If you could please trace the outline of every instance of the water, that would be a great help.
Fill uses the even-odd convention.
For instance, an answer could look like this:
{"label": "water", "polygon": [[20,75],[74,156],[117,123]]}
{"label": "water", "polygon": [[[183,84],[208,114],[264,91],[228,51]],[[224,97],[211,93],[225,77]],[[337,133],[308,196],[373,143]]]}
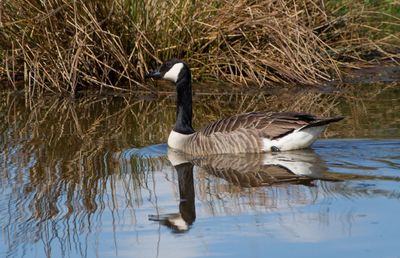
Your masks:
{"label": "water", "polygon": [[2,93],[0,136],[0,224],[1,228],[0,257],[266,257],[336,257],[340,256],[363,257],[399,257],[400,171],[400,92],[395,85],[365,85],[354,88],[345,88],[342,93],[323,94],[311,91],[280,95],[246,94],[225,95],[213,94],[197,94],[195,98],[195,126],[199,127],[218,117],[251,110],[302,110],[325,115],[343,114],[347,119],[330,127],[312,149],[287,153],[256,155],[218,155],[200,159],[169,152],[165,142],[175,116],[173,95],[164,95],[84,97],[78,100],[58,99],[46,97],[30,102],[12,93]]}

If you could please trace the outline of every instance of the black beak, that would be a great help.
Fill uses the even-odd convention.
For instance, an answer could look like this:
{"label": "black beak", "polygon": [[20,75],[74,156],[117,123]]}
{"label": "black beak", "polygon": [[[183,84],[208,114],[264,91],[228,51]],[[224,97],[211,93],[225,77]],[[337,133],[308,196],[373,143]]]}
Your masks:
{"label": "black beak", "polygon": [[145,74],[145,79],[153,78],[154,79],[161,79],[162,77],[160,72],[158,71],[150,71],[149,73]]}

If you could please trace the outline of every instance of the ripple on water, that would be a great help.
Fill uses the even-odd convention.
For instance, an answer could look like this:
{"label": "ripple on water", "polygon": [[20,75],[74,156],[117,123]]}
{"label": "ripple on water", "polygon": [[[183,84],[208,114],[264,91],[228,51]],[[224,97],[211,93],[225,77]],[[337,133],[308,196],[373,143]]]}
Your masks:
{"label": "ripple on water", "polygon": [[350,140],[321,140],[316,142],[314,146],[315,151],[320,155],[339,172],[348,173],[365,174],[379,176],[387,176],[400,177],[400,140],[378,140],[356,139]]}

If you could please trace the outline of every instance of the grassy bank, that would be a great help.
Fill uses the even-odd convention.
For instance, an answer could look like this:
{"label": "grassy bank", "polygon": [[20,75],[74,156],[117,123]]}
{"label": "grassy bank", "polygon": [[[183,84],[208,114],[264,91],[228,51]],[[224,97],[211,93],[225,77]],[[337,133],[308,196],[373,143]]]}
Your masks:
{"label": "grassy bank", "polygon": [[236,85],[250,85],[264,86],[276,83],[295,84],[315,84],[340,76],[340,69],[368,61],[386,58],[395,58],[399,56],[400,18],[399,2],[391,1],[310,0],[292,1],[280,1],[264,0],[250,1],[240,0],[235,2],[211,0],[204,1],[176,0],[165,1],[157,0],[107,0],[103,1],[63,0],[40,1],[36,0],[4,0],[0,9],[0,78],[16,89],[23,88],[28,96],[48,91],[74,95],[79,89],[96,89],[111,88],[126,91],[149,88],[143,81],[143,74],[167,58],[174,57],[184,58],[193,67],[195,80],[219,80],[232,82]]}

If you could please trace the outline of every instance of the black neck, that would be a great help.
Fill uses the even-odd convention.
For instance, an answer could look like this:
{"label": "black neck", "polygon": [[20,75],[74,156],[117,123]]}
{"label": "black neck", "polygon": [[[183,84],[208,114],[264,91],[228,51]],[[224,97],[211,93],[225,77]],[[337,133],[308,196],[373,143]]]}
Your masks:
{"label": "black neck", "polygon": [[190,134],[194,133],[194,129],[192,127],[192,93],[191,76],[190,71],[187,71],[176,83],[177,98],[176,101],[176,123],[174,129],[174,131],[184,134]]}

